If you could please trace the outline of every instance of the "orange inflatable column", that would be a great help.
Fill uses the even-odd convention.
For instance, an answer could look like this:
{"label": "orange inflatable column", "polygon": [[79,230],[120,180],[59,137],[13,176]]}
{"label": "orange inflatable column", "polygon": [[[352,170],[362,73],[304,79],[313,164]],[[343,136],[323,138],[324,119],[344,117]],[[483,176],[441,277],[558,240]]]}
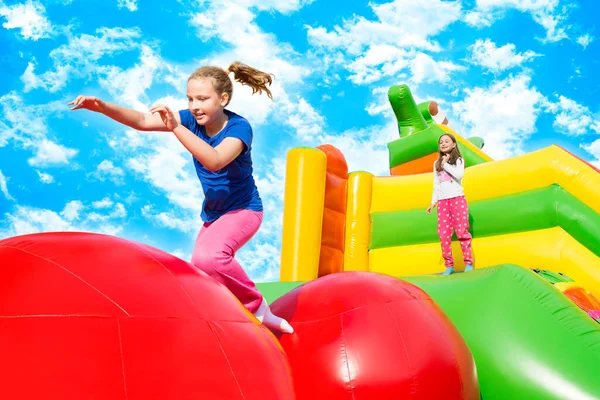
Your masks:
{"label": "orange inflatable column", "polygon": [[327,155],[325,196],[322,229],[321,250],[320,255],[318,277],[329,274],[343,271],[344,267],[344,252],[346,208],[348,177],[348,167],[345,158],[340,150],[331,145],[326,144],[316,147]]}

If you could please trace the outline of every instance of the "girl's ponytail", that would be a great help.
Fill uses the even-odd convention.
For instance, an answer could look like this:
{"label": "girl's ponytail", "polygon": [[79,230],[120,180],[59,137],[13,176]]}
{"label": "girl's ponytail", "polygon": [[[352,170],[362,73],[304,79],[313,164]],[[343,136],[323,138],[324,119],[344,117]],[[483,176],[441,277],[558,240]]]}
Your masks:
{"label": "girl's ponytail", "polygon": [[273,78],[272,74],[266,73],[249,66],[238,61],[234,61],[228,68],[226,72],[233,73],[234,79],[244,85],[246,85],[252,88],[252,94],[258,93],[261,94],[264,90],[268,97],[272,99],[272,94],[267,85],[271,86]]}
{"label": "girl's ponytail", "polygon": [[235,80],[252,88],[253,94],[257,92],[260,94],[265,91],[271,100],[273,95],[267,86],[272,84],[272,74],[268,74],[237,61],[231,64],[227,70],[214,66],[204,66],[199,68],[191,74],[188,80],[197,79],[210,79],[216,91],[220,94],[226,93],[228,96],[228,105],[231,100],[233,93],[233,86],[232,81],[229,76],[229,73],[233,73]]}

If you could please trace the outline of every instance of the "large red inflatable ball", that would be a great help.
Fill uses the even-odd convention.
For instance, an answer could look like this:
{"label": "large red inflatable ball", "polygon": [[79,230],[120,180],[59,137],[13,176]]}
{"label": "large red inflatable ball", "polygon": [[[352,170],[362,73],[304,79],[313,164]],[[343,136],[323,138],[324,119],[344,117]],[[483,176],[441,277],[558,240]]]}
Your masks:
{"label": "large red inflatable ball", "polygon": [[49,233],[20,236],[0,241],[0,399],[86,399],[137,400],[160,399],[259,399],[288,400],[294,398],[290,369],[284,352],[274,335],[257,322],[227,289],[188,263],[162,251],[137,243],[109,236],[83,233]]}
{"label": "large red inflatable ball", "polygon": [[294,380],[297,400],[339,399],[358,400],[412,399],[479,400],[480,396],[474,360],[468,347],[459,332],[441,309],[424,291],[410,283],[390,276],[366,272],[344,272],[325,276],[301,285],[272,303],[272,309],[275,314],[287,319],[295,329],[295,334],[281,336],[280,341],[288,356]]}

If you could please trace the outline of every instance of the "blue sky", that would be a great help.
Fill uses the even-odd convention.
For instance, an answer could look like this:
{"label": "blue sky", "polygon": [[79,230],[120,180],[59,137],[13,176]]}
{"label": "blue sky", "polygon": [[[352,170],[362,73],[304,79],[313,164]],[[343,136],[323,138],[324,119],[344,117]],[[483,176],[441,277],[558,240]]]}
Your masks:
{"label": "blue sky", "polygon": [[184,109],[186,77],[201,64],[227,65],[235,59],[275,74],[272,101],[236,84],[230,109],[247,117],[253,125],[255,174],[265,206],[265,220],[259,232],[238,255],[251,277],[261,281],[278,279],[285,158],[289,148],[330,143],[344,151],[351,170],[367,170],[377,174],[388,174],[386,143],[397,138],[397,127],[386,97],[388,86],[407,82],[418,101],[437,99],[454,129],[465,136],[482,136],[486,142],[485,151],[497,160],[557,144],[600,166],[600,91],[594,71],[599,70],[600,34],[594,19],[600,12],[598,1],[530,0],[441,1],[437,0],[346,2],[343,9],[336,0],[202,0],[190,1],[92,0],[0,1],[0,72],[0,238],[39,231],[78,230],[107,233],[146,243],[188,259],[201,222],[199,216],[203,196],[189,154],[170,133],[137,133],[100,115],[84,111],[70,112],[66,104],[79,94],[96,95],[105,100],[146,112],[157,101]]}

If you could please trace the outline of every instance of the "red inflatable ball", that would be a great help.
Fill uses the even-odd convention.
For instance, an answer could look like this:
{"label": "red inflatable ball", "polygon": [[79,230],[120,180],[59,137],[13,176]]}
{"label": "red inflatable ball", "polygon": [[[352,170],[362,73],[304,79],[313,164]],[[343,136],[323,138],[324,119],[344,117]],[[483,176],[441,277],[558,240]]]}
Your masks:
{"label": "red inflatable ball", "polygon": [[295,334],[281,336],[280,340],[290,360],[297,400],[340,399],[363,400],[367,399],[480,400],[479,389],[473,357],[463,338],[445,314],[423,290],[409,283],[389,276],[363,272],[345,272],[328,275],[300,286],[273,302],[272,309],[275,314],[287,319],[295,329]]}
{"label": "red inflatable ball", "polygon": [[21,236],[0,241],[0,353],[2,357],[0,364],[0,399],[109,399],[114,400],[181,399],[294,399],[290,370],[285,354],[275,337],[252,317],[227,289],[190,264],[162,251],[140,244],[109,236],[81,233],[50,233]]}

